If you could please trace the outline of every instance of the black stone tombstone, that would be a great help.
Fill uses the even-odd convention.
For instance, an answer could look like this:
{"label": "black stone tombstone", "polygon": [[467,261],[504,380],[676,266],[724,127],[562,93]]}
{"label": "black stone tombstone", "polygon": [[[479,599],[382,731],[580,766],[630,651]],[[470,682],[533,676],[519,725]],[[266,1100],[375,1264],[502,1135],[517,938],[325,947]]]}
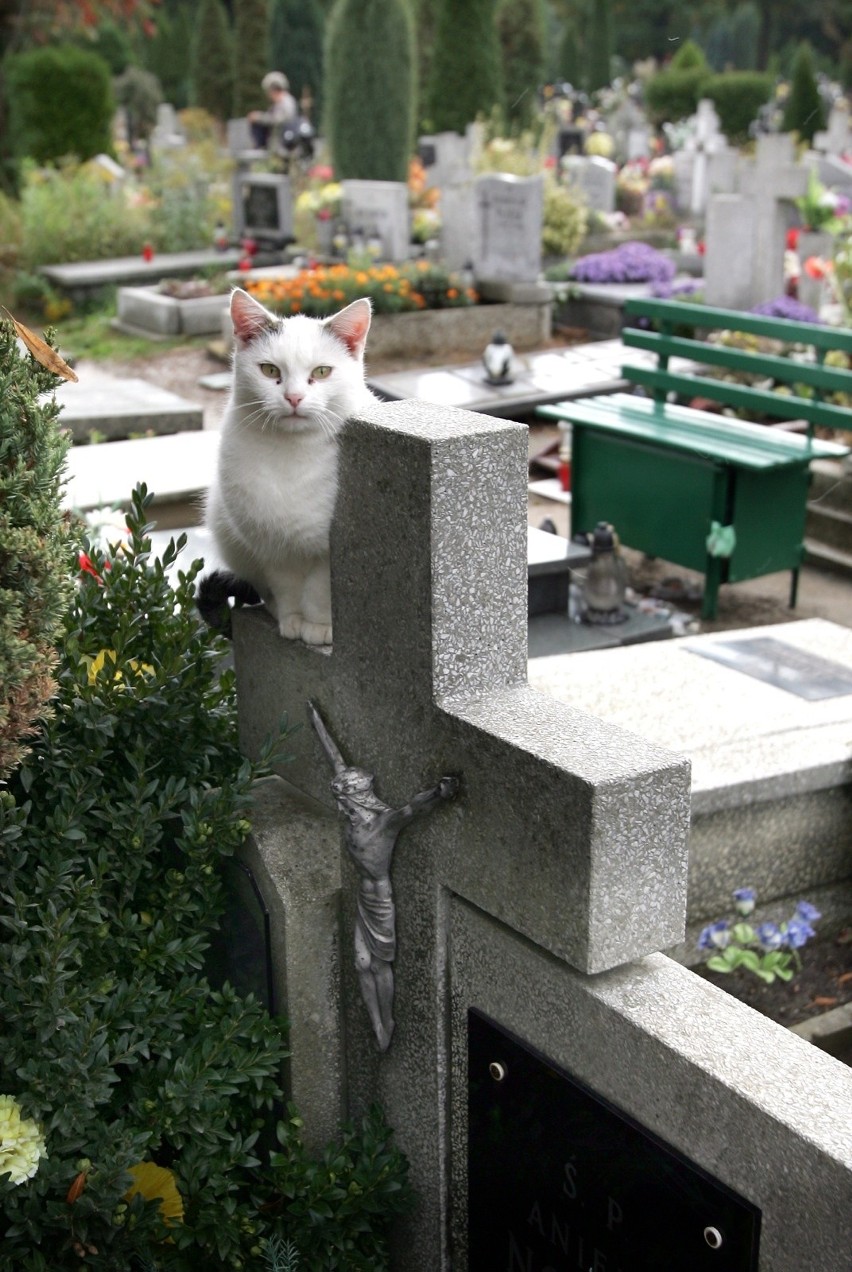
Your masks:
{"label": "black stone tombstone", "polygon": [[220,987],[227,981],[243,996],[251,994],[263,1004],[271,1016],[276,1013],[271,945],[270,914],[252,873],[246,865],[234,859],[228,859],[221,864],[225,894],[225,910],[205,961],[207,975],[213,985]]}
{"label": "black stone tombstone", "polygon": [[559,1068],[479,1013],[470,1011],[468,1021],[469,1098],[468,1219],[470,1272],[675,1272],[757,1272],[760,1211]]}

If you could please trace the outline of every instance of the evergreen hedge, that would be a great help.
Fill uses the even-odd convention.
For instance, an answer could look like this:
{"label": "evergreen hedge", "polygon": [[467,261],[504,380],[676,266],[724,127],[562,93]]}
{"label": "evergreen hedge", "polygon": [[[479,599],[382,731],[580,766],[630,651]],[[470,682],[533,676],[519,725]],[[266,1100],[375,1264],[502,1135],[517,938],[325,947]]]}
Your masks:
{"label": "evergreen hedge", "polygon": [[761,107],[770,100],[773,90],[772,76],[758,72],[742,71],[734,71],[709,77],[704,83],[701,95],[712,100],[719,116],[721,129],[730,142],[735,145],[743,144],[749,138],[749,127],[756,118]]}
{"label": "evergreen hedge", "polygon": [[594,0],[588,27],[587,88],[592,92],[608,86],[611,81],[611,63],[613,42],[610,0]]}
{"label": "evergreen hedge", "polygon": [[60,506],[62,473],[68,441],[57,426],[59,410],[52,395],[44,396],[61,382],[59,378],[19,351],[14,326],[6,319],[0,319],[0,783],[21,760],[37,720],[44,715],[55,688],[56,649],[71,589],[67,563],[66,528]]}
{"label": "evergreen hedge", "polygon": [[698,101],[704,94],[704,84],[712,73],[702,51],[694,41],[688,39],[679,49],[668,68],[651,77],[646,85],[645,94],[646,106],[653,122],[658,125],[687,118],[697,110]]}
{"label": "evergreen hedge", "polygon": [[495,23],[495,0],[442,0],[437,22],[435,45],[425,111],[430,127],[437,131],[455,131],[461,134],[479,114],[490,115],[495,107],[503,109],[505,101],[499,40]]}
{"label": "evergreen hedge", "polygon": [[43,164],[70,155],[84,160],[112,149],[111,132],[114,104],[109,67],[98,55],[71,45],[58,45],[28,50],[8,58],[6,66],[7,94],[10,118],[9,132],[14,154],[19,159],[29,157]]}
{"label": "evergreen hedge", "polygon": [[228,15],[222,0],[202,0],[198,13],[192,55],[193,103],[217,118],[227,120],[233,95],[234,71],[233,43]]}
{"label": "evergreen hedge", "polygon": [[325,132],[337,178],[406,181],[414,141],[416,64],[413,20],[407,0],[338,0],[327,22],[325,53]]}

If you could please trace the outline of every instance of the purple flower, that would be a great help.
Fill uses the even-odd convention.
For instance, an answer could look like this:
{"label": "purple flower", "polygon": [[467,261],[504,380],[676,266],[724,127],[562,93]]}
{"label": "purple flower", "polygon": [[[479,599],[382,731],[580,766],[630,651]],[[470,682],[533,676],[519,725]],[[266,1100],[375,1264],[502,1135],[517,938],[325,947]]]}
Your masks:
{"label": "purple flower", "polygon": [[755,907],[756,894],[754,888],[742,888],[734,891],[733,896],[737,913],[744,917],[750,915],[753,911]]}
{"label": "purple flower", "polygon": [[785,944],[790,948],[795,949],[801,948],[812,937],[816,935],[814,929],[802,919],[793,917],[787,924],[783,939]]}
{"label": "purple flower", "polygon": [[756,934],[760,946],[765,950],[770,951],[779,949],[784,942],[784,935],[781,930],[775,923],[769,922],[765,922],[758,927]]}
{"label": "purple flower", "polygon": [[819,324],[822,320],[813,308],[789,296],[780,296],[773,300],[761,303],[750,311],[755,314],[794,321]]}
{"label": "purple flower", "polygon": [[691,295],[701,290],[703,283],[694,279],[688,279],[675,282],[660,282],[652,284],[651,291],[652,298],[669,299],[674,297]]}
{"label": "purple flower", "polygon": [[723,949],[729,944],[730,934],[727,920],[720,920],[702,929],[698,942],[698,948],[708,950]]}
{"label": "purple flower", "polygon": [[664,283],[672,280],[676,271],[674,262],[662,253],[643,242],[627,242],[609,251],[590,254],[581,258],[575,263],[570,276],[577,281],[596,284],[635,282],[651,282]]}
{"label": "purple flower", "polygon": [[819,920],[822,916],[820,912],[810,903],[806,901],[801,901],[797,903],[795,912],[797,917],[809,924]]}

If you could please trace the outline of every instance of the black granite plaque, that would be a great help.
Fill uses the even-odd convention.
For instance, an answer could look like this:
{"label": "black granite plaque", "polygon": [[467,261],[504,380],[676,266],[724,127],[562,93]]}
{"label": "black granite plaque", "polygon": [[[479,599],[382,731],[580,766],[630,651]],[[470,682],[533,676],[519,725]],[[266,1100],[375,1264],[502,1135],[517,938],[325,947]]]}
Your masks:
{"label": "black granite plaque", "polygon": [[281,222],[278,188],[273,185],[254,183],[247,179],[244,188],[244,222],[247,228],[256,233],[270,232],[275,235],[284,232]]}
{"label": "black granite plaque", "polygon": [[772,637],[752,637],[687,646],[690,652],[712,660],[810,701],[815,701],[852,694],[852,670],[843,665]]}
{"label": "black granite plaque", "polygon": [[[468,1213],[469,1272],[755,1272],[758,1265],[760,1211],[539,1054],[478,1013],[471,1010],[468,1021],[469,1094]],[[661,1080],[660,1100],[668,1098]]]}

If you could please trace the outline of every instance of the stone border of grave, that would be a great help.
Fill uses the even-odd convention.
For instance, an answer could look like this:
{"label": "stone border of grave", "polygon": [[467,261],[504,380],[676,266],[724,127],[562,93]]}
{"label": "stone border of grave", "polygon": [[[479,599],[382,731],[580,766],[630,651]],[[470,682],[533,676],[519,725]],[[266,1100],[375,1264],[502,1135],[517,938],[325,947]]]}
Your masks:
{"label": "stone border of grave", "polygon": [[166,339],[182,335],[190,336],[214,334],[220,330],[223,315],[227,310],[229,296],[227,292],[214,295],[182,299],[164,294],[158,290],[158,286],[144,287],[121,287],[117,295],[117,316],[111,326],[129,335],[139,335],[154,339]]}

